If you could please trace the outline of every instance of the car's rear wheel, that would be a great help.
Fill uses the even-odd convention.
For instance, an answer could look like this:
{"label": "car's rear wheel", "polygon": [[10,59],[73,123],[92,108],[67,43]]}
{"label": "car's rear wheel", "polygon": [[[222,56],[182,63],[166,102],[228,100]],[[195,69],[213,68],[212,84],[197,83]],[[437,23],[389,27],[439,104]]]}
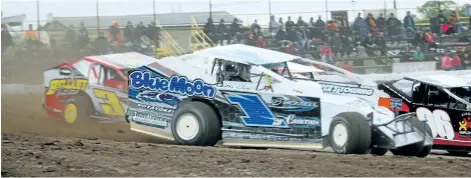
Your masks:
{"label": "car's rear wheel", "polygon": [[[432,145],[424,146],[424,144],[425,140],[420,142],[402,147],[397,149],[393,149],[389,150],[395,155],[406,156],[414,156],[422,158],[428,156],[432,149]],[[426,131],[429,136],[433,135],[431,129],[428,124],[425,124],[425,128],[424,129],[424,124],[417,119],[418,118],[413,118],[412,121],[413,126],[418,129],[418,131],[422,133]]]}
{"label": "car's rear wheel", "polygon": [[218,116],[212,107],[204,103],[200,102],[188,102],[182,104],[175,112],[171,127],[173,135],[177,144],[200,146],[214,146],[219,140],[221,133],[221,127]]}
{"label": "car's rear wheel", "polygon": [[467,151],[453,151],[449,150],[447,151],[449,155],[456,156],[466,156],[471,152]]}
{"label": "car's rear wheel", "polygon": [[365,117],[358,113],[348,112],[350,113],[342,113],[336,116],[333,120],[331,124],[330,131],[330,143],[332,148],[334,152],[341,154],[364,154],[368,153],[371,142],[371,129]]}
{"label": "car's rear wheel", "polygon": [[65,105],[64,110],[63,116],[65,121],[70,124],[78,123],[79,122],[83,122],[89,119],[91,114],[93,113],[93,107],[90,101],[87,97],[81,96],[75,96],[77,97],[73,97],[73,101]]}

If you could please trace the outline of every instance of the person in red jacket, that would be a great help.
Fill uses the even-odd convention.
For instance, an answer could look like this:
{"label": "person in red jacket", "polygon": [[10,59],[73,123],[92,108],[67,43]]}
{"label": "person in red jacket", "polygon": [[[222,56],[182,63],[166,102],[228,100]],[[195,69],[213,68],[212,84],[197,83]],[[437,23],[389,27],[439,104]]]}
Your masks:
{"label": "person in red jacket", "polygon": [[434,35],[430,29],[425,33],[424,34],[424,38],[427,45],[428,49],[432,48],[436,48],[437,46],[435,42],[435,37],[436,39],[435,33]]}
{"label": "person in red jacket", "polygon": [[457,53],[454,53],[452,58],[451,60],[451,64],[453,68],[453,69],[457,70],[461,69],[461,59]]}
{"label": "person in red jacket", "polygon": [[257,38],[256,42],[256,46],[262,48],[266,48],[266,44],[267,45],[265,40],[264,40],[263,36],[259,35]]}
{"label": "person in red jacket", "polygon": [[286,54],[296,55],[296,48],[294,47],[292,42],[287,41],[283,46],[283,52],[288,53]]}

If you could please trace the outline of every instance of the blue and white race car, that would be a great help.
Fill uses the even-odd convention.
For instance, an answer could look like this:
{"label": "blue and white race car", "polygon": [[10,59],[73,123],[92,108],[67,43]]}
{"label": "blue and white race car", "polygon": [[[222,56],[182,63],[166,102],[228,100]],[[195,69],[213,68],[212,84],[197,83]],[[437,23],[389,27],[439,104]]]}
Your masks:
{"label": "blue and white race car", "polygon": [[428,154],[432,139],[413,122],[409,117],[395,118],[394,113],[385,108],[373,108],[368,104],[356,97],[333,95],[324,93],[321,85],[315,82],[289,79],[263,66],[275,60],[279,63],[285,63],[299,57],[257,48],[248,48],[233,55],[199,52],[179,57],[169,57],[129,71],[129,94],[130,104],[126,114],[131,130],[158,137],[172,140],[179,144],[203,146],[213,146],[219,141],[228,146],[274,148],[319,149],[330,147],[336,152],[342,154],[365,154],[373,149],[417,147],[413,155],[422,157]]}

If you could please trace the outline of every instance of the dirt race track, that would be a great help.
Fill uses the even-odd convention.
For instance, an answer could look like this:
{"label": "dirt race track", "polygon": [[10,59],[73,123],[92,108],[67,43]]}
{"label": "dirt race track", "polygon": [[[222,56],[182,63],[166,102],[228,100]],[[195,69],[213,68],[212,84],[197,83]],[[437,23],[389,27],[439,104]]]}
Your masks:
{"label": "dirt race track", "polygon": [[[2,91],[2,176],[469,176],[470,158],[456,158],[434,155],[423,159],[411,157],[386,156],[380,157],[368,155],[337,155],[332,153],[285,150],[248,150],[225,148],[175,146],[163,144],[154,139],[138,134],[130,132],[125,124],[100,124],[95,122],[85,123],[81,125],[73,125],[47,118],[41,107],[41,95],[32,93],[18,94],[7,94]],[[41,74],[29,77],[21,76],[18,72],[15,77],[23,79],[25,83],[41,84]],[[5,67],[2,60],[2,70]]]}

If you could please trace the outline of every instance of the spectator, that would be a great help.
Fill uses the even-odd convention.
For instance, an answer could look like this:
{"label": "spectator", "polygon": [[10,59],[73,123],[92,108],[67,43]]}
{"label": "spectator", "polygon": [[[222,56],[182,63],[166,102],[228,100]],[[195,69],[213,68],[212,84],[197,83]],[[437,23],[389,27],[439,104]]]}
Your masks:
{"label": "spectator", "polygon": [[416,47],[416,49],[412,54],[412,59],[416,61],[423,61],[424,59],[424,54],[422,52],[420,47]]}
{"label": "spectator", "polygon": [[326,24],[321,18],[321,16],[318,16],[318,19],[315,23],[314,27],[320,29],[321,31],[325,31],[326,25]]}
{"label": "spectator", "polygon": [[217,42],[215,38],[215,26],[214,26],[212,18],[208,18],[207,22],[204,27],[203,32],[209,37],[212,42]]}
{"label": "spectator", "polygon": [[427,48],[428,49],[430,50],[430,48],[437,48],[437,46],[435,42],[435,39],[436,37],[434,33],[433,34],[430,28],[424,35],[424,37]]}
{"label": "spectator", "polygon": [[264,36],[258,36],[256,42],[256,46],[262,48],[266,48],[267,46],[266,42],[263,37]]}
{"label": "spectator", "polygon": [[375,32],[376,30],[377,24],[376,26],[376,21],[371,13],[368,13],[367,20],[366,18],[367,24],[371,32]]}
{"label": "spectator", "polygon": [[335,57],[336,56],[340,56],[343,50],[342,48],[343,46],[342,39],[339,33],[335,33],[335,35],[332,39],[333,42],[331,43],[333,44],[332,47],[332,51]]}
{"label": "spectator", "polygon": [[410,11],[407,11],[407,15],[405,16],[403,20],[403,24],[406,29],[407,30],[414,33],[416,32],[415,27],[415,22],[413,18],[410,13]]}
{"label": "spectator", "polygon": [[9,31],[6,25],[4,24],[1,25],[2,30],[1,35],[1,50],[2,55],[8,47],[13,46],[13,40]]}
{"label": "spectator", "polygon": [[292,21],[290,16],[288,16],[288,19],[286,23],[285,24],[286,31],[288,31],[288,29],[290,29],[294,27],[295,25],[296,24]]}
{"label": "spectator", "polygon": [[150,24],[148,26],[146,32],[146,36],[154,43],[157,48],[160,46],[160,32],[158,27],[156,27],[156,23],[155,20],[152,20]]}
{"label": "spectator", "polygon": [[282,18],[280,16],[278,23],[280,24],[281,28],[281,29],[285,29],[284,25],[285,25]]}
{"label": "spectator", "polygon": [[35,29],[34,31],[32,24],[29,24],[28,26],[28,30],[24,32],[24,39],[26,42],[27,48],[29,49],[36,48],[40,45],[39,44],[37,33]]}
{"label": "spectator", "polygon": [[230,26],[230,32],[229,36],[233,37],[234,36],[239,32],[241,32],[240,26],[239,22],[237,18],[234,18],[233,21]]}
{"label": "spectator", "polygon": [[283,50],[283,52],[288,54],[295,55],[296,55],[296,49],[293,44],[293,43],[289,41],[285,41],[282,46]]}
{"label": "spectator", "polygon": [[112,24],[109,29],[109,34],[108,36],[109,42],[110,40],[113,45],[114,49],[117,50],[121,48],[122,46],[123,37],[122,36],[120,33],[119,25],[116,21],[112,21]]}
{"label": "spectator", "polygon": [[336,62],[334,58],[334,55],[330,47],[326,44],[325,45],[321,47],[320,53],[321,59],[322,62],[327,63],[334,65],[335,65]]}
{"label": "spectator", "polygon": [[424,51],[426,47],[426,44],[424,36],[422,32],[421,31],[417,31],[414,36],[414,38],[411,42],[411,44],[415,46],[420,47],[421,51]]}
{"label": "spectator", "polygon": [[79,49],[84,49],[85,47],[90,41],[88,33],[88,31],[85,26],[84,23],[85,22],[80,22],[79,32],[78,35],[78,44]]}
{"label": "spectator", "polygon": [[382,32],[380,32],[376,34],[374,38],[374,42],[376,45],[376,46],[380,48],[381,56],[385,56],[387,52],[387,48],[386,41],[384,37],[384,33]]}
{"label": "spectator", "polygon": [[460,70],[462,66],[461,65],[462,62],[458,54],[456,53],[454,53],[451,61],[452,68],[455,70]]}
{"label": "spectator", "polygon": [[352,54],[353,49],[351,45],[351,41],[349,37],[343,34],[341,34],[342,43],[343,47],[342,45],[342,51],[341,55],[342,57],[346,55],[346,56],[350,57],[351,52]]}
{"label": "spectator", "polygon": [[306,21],[305,23],[301,16],[300,15],[296,24],[297,27],[301,27],[302,26],[307,27]]}
{"label": "spectator", "polygon": [[350,72],[353,72],[353,66],[347,63],[345,63],[341,65],[341,68]]}
{"label": "spectator", "polygon": [[298,48],[299,48],[299,44],[297,43],[299,40],[296,30],[295,31],[294,27],[290,27],[292,28],[287,28],[287,40],[288,40],[294,43],[294,45]]}
{"label": "spectator", "polygon": [[452,70],[453,66],[452,65],[452,59],[448,56],[450,56],[450,53],[448,53],[442,57],[441,62],[441,69],[444,70]]}
{"label": "spectator", "polygon": [[390,13],[390,15],[388,19],[387,20],[388,36],[391,38],[395,38],[393,39],[399,40],[400,30],[399,30],[401,23],[394,15],[394,13]]}
{"label": "spectator", "polygon": [[230,43],[231,44],[240,44],[240,39],[235,35],[233,36],[232,37]]}
{"label": "spectator", "polygon": [[258,39],[258,36],[263,36],[263,34],[259,31],[260,30],[256,28],[256,30],[255,28],[253,34],[256,40],[257,37]]}
{"label": "spectator", "polygon": [[70,46],[70,47],[75,48],[76,46],[77,35],[76,34],[74,29],[75,29],[74,25],[70,25],[65,34],[65,38],[66,42],[68,42]]}
{"label": "spectator", "polygon": [[226,42],[227,44],[228,37],[227,39],[228,35],[228,29],[226,25],[225,26],[225,22],[224,19],[220,19],[220,21],[217,27],[217,31],[218,39],[217,44],[221,45],[225,45]]}
{"label": "spectator", "polygon": [[276,36],[276,35],[280,29],[281,31],[282,29],[282,24],[281,24],[276,21],[274,16],[273,15],[270,17],[269,30],[270,34],[274,39],[275,37],[275,41],[277,41]]}
{"label": "spectator", "polygon": [[373,39],[372,38],[372,34],[370,33],[368,33],[367,37],[362,40],[361,43],[361,47],[362,45],[365,49],[365,51],[369,57],[376,56],[375,52],[374,54],[374,49],[376,46],[374,43]]}
{"label": "spectator", "polygon": [[251,26],[251,32],[255,32],[257,30],[259,33],[261,31],[261,27],[258,23],[257,20],[254,20],[254,22]]}
{"label": "spectator", "polygon": [[146,33],[146,28],[141,20],[138,25],[136,27],[134,35],[135,40],[140,42],[141,41],[141,37],[145,35]]}
{"label": "spectator", "polygon": [[458,20],[457,16],[456,11],[452,11],[450,16],[448,17],[447,18],[447,24],[451,25],[451,29],[452,28],[454,33],[461,33],[462,29],[462,27]]}
{"label": "spectator", "polygon": [[105,37],[103,32],[99,32],[99,34],[97,38],[95,39],[94,44],[95,47],[98,54],[99,55],[103,55],[108,54],[109,46],[108,40]]}
{"label": "spectator", "polygon": [[247,45],[252,46],[256,46],[256,41],[254,36],[255,35],[251,33],[251,34],[248,35]]}
{"label": "spectator", "polygon": [[439,10],[439,13],[437,17],[438,20],[440,25],[447,24],[447,20],[445,16],[446,15],[444,15],[442,10]]}
{"label": "spectator", "polygon": [[287,40],[287,33],[282,29],[280,29],[277,33],[275,37],[275,39],[277,42],[285,40]]}
{"label": "spectator", "polygon": [[128,21],[126,27],[124,29],[123,34],[125,41],[130,42],[134,42],[134,36],[133,38],[135,31],[134,33],[134,28],[131,22],[132,21]]}
{"label": "spectator", "polygon": [[376,25],[378,29],[378,31],[383,32],[384,32],[384,30],[386,27],[386,20],[383,16],[383,13],[380,13],[379,17],[376,20]]}

